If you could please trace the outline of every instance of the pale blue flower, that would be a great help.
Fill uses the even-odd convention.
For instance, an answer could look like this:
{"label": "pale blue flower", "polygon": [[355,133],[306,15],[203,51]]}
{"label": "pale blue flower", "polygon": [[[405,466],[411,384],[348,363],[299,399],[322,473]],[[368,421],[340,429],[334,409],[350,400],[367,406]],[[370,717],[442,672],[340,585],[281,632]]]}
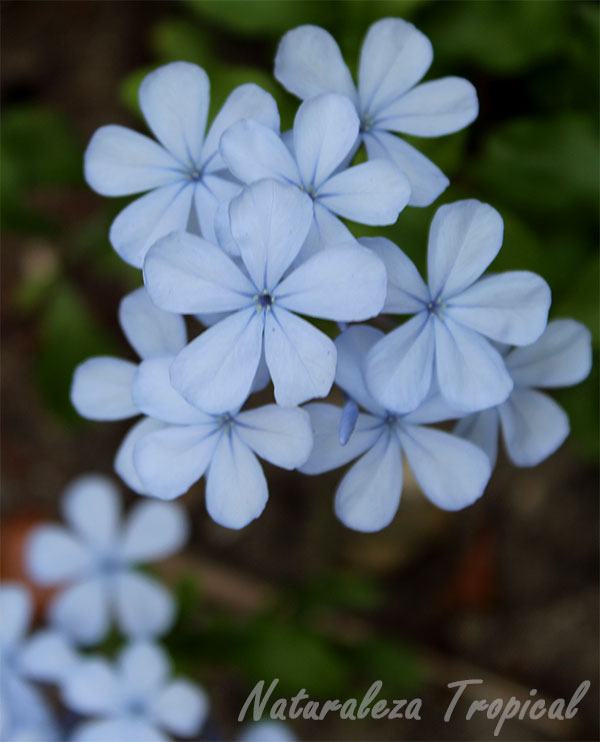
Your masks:
{"label": "pale blue flower", "polygon": [[113,614],[121,631],[129,637],[153,637],[164,633],[171,627],[176,606],[170,593],[157,579],[135,570],[134,566],[163,559],[180,549],[187,539],[188,527],[185,511],[172,503],[146,501],[135,503],[124,523],[120,523],[121,502],[118,492],[110,480],[98,475],[88,475],[75,480],[67,489],[62,500],[62,512],[71,529],[57,524],[42,524],[33,530],[28,543],[26,557],[29,574],[39,584],[64,587],[51,600],[48,613],[51,624],[80,644],[88,645],[98,643],[107,635]]}
{"label": "pale blue flower", "polygon": [[344,446],[340,442],[340,422],[343,411],[338,407],[323,403],[312,403],[306,406],[312,420],[315,442],[312,455],[300,471],[307,474],[317,474],[337,468],[360,457],[344,476],[335,494],[335,513],[347,527],[366,532],[378,531],[388,525],[396,513],[401,497],[403,473],[402,460],[403,452],[424,494],[438,507],[448,510],[458,510],[471,504],[482,495],[491,473],[490,463],[486,455],[475,445],[451,434],[423,426],[423,424],[442,421],[455,416],[440,396],[432,396],[418,409],[410,414],[400,415],[379,405],[368,392],[362,370],[365,357],[382,336],[380,331],[367,326],[352,326],[337,338],[338,358],[336,383],[367,412],[359,413],[354,430]]}
{"label": "pale blue flower", "polygon": [[362,224],[377,225],[393,224],[409,200],[410,186],[404,174],[387,160],[382,159],[345,168],[348,157],[353,151],[359,132],[359,120],[353,105],[346,97],[335,94],[325,94],[300,105],[295,118],[293,133],[293,154],[286,146],[277,133],[257,121],[244,120],[233,125],[221,138],[221,153],[232,173],[243,182],[248,184],[263,178],[276,178],[280,181],[295,185],[311,197],[313,208],[313,225],[308,241],[313,250],[350,238],[350,233],[338,217],[343,217]]}
{"label": "pale blue flower", "polygon": [[239,408],[247,399],[264,349],[277,403],[289,408],[312,398],[326,396],[333,382],[336,358],[334,342],[297,314],[340,321],[359,321],[377,315],[383,306],[386,288],[385,267],[376,255],[354,241],[335,245],[290,268],[300,250],[312,222],[312,201],[296,188],[267,178],[248,187],[230,203],[230,229],[241,254],[240,268],[222,250],[193,235],[176,232],[151,247],[144,264],[144,280],[152,301],[167,311],[184,313],[231,312],[229,316],[210,327],[178,354],[170,369],[171,383],[191,404],[203,411],[218,414]]}
{"label": "pale blue flower", "polygon": [[278,720],[267,719],[248,724],[238,738],[238,742],[294,742],[298,739],[288,724]]}
{"label": "pale blue flower", "polygon": [[441,393],[451,407],[464,413],[483,409],[503,402],[511,393],[513,382],[502,358],[490,340],[522,346],[534,342],[545,329],[551,296],[547,283],[539,276],[527,271],[513,271],[479,278],[500,250],[503,233],[503,222],[497,211],[490,206],[474,200],[464,200],[438,208],[431,225],[428,249],[428,286],[424,283],[411,260],[389,240],[378,238],[363,240],[385,263],[388,275],[388,291],[383,313],[415,315],[376,344],[366,360],[366,379],[370,392],[381,405],[399,412],[415,410],[429,392],[432,379],[436,378]]}
{"label": "pale blue flower", "polygon": [[134,385],[134,393],[147,414],[170,421],[171,425],[141,438],[134,447],[134,464],[147,493],[169,500],[182,494],[207,472],[206,491],[206,506],[211,517],[220,524],[230,528],[242,528],[262,513],[268,498],[267,482],[256,455],[282,468],[293,469],[306,461],[312,448],[313,440],[309,418],[305,410],[268,405],[256,409],[208,414],[190,405],[172,389],[169,378],[169,363],[158,357],[141,364]]}
{"label": "pale blue flower", "polygon": [[504,360],[514,382],[514,388],[507,400],[500,405],[461,419],[454,432],[478,445],[488,454],[493,467],[496,463],[498,444],[498,428],[502,430],[503,439],[508,456],[515,465],[523,467],[535,466],[557,450],[569,434],[569,420],[565,412],[551,397],[536,389],[563,387],[577,384],[589,375],[592,363],[591,334],[585,326],[571,319],[560,319],[550,322],[541,337],[532,345],[506,350]]}
{"label": "pale blue flower", "polygon": [[386,158],[395,163],[407,176],[411,186],[410,206],[426,206],[433,202],[447,186],[449,181],[439,168],[412,146],[391,132],[427,137],[439,136],[458,131],[472,122],[478,114],[478,102],[475,89],[466,79],[449,77],[418,84],[431,65],[433,52],[430,40],[410,23],[396,18],[385,18],[372,24],[365,37],[361,50],[357,90],[334,38],[322,28],[310,25],[301,26],[288,32],[281,40],[275,60],[275,77],[290,91],[302,99],[309,99],[326,92],[342,94],[352,101],[360,119],[360,137],[365,144],[369,158]]}
{"label": "pale blue flower", "polygon": [[101,127],[93,136],[85,153],[85,176],[91,187],[102,195],[121,196],[150,191],[124,209],[113,222],[110,232],[110,241],[121,257],[136,267],[141,267],[147,250],[157,239],[174,230],[187,228],[192,210],[205,238],[214,240],[214,215],[219,202],[232,196],[240,187],[225,174],[226,167],[219,153],[219,139],[228,126],[241,119],[255,119],[273,130],[279,130],[279,116],[274,98],[255,84],[241,85],[231,93],[204,137],[209,105],[209,80],[204,70],[196,65],[184,62],[173,62],[157,69],[146,76],[139,89],[139,103],[147,123],[159,142],[124,127],[112,125]]}
{"label": "pale blue flower", "polygon": [[0,589],[0,738],[8,742],[59,742],[60,738],[51,708],[39,690],[31,681],[56,682],[62,678],[65,671],[73,665],[74,656],[66,640],[57,633],[47,630],[28,636],[32,615],[32,603],[30,595],[26,588],[17,583],[4,583]]}
{"label": "pale blue flower", "polygon": [[202,688],[187,679],[170,677],[169,657],[160,646],[147,642],[137,642],[124,647],[114,664],[100,657],[81,661],[65,680],[62,687],[63,700],[70,709],[85,716],[93,716],[92,720],[81,723],[72,736],[72,742],[169,742],[170,734],[185,738],[198,737],[207,717],[209,704],[208,699]]}

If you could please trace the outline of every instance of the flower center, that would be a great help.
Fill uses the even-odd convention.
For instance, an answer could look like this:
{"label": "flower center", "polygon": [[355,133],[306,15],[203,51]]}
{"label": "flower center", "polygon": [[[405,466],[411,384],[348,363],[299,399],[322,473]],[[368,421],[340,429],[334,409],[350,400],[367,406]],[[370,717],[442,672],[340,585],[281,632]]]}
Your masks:
{"label": "flower center", "polygon": [[362,133],[367,133],[375,124],[375,120],[373,116],[368,113],[364,113],[361,117],[360,121],[360,125],[359,132]]}
{"label": "flower center", "polygon": [[110,576],[121,570],[121,564],[119,558],[114,554],[109,552],[100,555],[97,562],[98,570],[104,575]]}
{"label": "flower center", "polygon": [[193,182],[199,182],[202,178],[202,170],[198,165],[193,165],[184,171],[185,175],[186,175],[187,179]]}
{"label": "flower center", "polygon": [[300,190],[304,192],[314,201],[317,199],[318,195],[315,187],[314,184],[311,184],[307,186],[303,185],[300,186]]}
{"label": "flower center", "polygon": [[391,430],[396,426],[398,421],[398,417],[396,414],[388,412],[383,422],[386,427]]}
{"label": "flower center", "polygon": [[434,300],[431,300],[427,303],[426,308],[430,316],[436,316],[441,319],[443,315],[443,310],[446,306],[442,299],[439,297]]}
{"label": "flower center", "polygon": [[274,302],[274,299],[268,292],[266,288],[261,294],[256,294],[253,298],[256,304],[256,311],[259,312],[263,310],[270,311],[272,306]]}
{"label": "flower center", "polygon": [[218,425],[218,429],[222,430],[226,433],[229,433],[235,425],[235,418],[229,413],[225,413],[217,418]]}

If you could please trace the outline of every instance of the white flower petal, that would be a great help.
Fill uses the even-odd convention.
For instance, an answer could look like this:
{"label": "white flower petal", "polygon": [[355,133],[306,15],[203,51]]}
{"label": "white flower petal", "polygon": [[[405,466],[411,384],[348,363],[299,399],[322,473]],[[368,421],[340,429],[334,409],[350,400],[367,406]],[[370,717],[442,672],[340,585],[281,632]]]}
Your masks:
{"label": "white flower petal", "polygon": [[359,119],[354,105],[346,96],[333,93],[329,93],[307,100],[301,104],[296,115],[294,125],[294,150],[298,167],[305,187],[320,191],[321,184],[331,175],[344,159],[352,148],[357,139],[359,130]]}
{"label": "white flower petal", "polygon": [[282,468],[293,469],[301,465],[307,460],[313,445],[313,436],[309,417],[306,411],[296,408],[284,408],[273,404],[240,413],[236,416],[235,434],[260,457]]}
{"label": "white flower petal", "polygon": [[373,250],[383,262],[386,268],[388,282],[386,300],[382,312],[393,314],[411,314],[421,312],[430,300],[429,291],[414,264],[403,251],[388,239],[380,237],[373,238],[362,238],[358,241],[363,245]]}
{"label": "white flower petal", "polygon": [[167,680],[170,670],[170,662],[167,653],[160,645],[146,641],[135,641],[127,646],[120,652],[118,659],[118,668],[121,681],[126,691],[137,697],[148,697],[160,691]]}
{"label": "white flower petal", "polygon": [[472,442],[485,452],[490,460],[492,469],[494,468],[497,460],[499,420],[498,413],[498,409],[494,407],[465,417],[459,420],[453,431],[453,434]]}
{"label": "white flower petal", "polygon": [[168,354],[147,359],[140,364],[136,373],[132,387],[132,396],[137,407],[148,416],[170,424],[190,424],[206,422],[210,419],[206,414],[191,405],[172,387],[169,373],[174,357]]}
{"label": "white flower petal", "polygon": [[133,461],[145,492],[154,496],[169,500],[183,494],[203,475],[209,463],[218,440],[214,425],[167,427],[142,437],[134,446]]}
{"label": "white flower petal", "polygon": [[374,399],[367,389],[363,368],[364,360],[374,344],[384,336],[381,331],[366,325],[356,325],[348,328],[337,337],[335,343],[337,350],[337,362],[335,382],[341,388],[355,401],[368,411],[375,415],[385,417],[385,411]]}
{"label": "white flower petal", "polygon": [[145,417],[129,430],[122,442],[115,457],[114,466],[116,472],[126,484],[126,485],[139,494],[146,494],[145,488],[140,479],[135,468],[133,458],[134,448],[138,440],[150,433],[164,428],[165,424],[160,421]]}
{"label": "white flower petal", "polygon": [[245,189],[231,201],[229,208],[231,234],[257,290],[271,291],[299,252],[311,226],[313,209],[311,200],[296,187],[268,179],[259,181]]}
{"label": "white flower petal", "polygon": [[6,582],[0,588],[0,614],[2,619],[0,623],[0,641],[7,646],[18,644],[24,637],[28,630],[32,614],[32,604],[29,592],[20,584]]}
{"label": "white flower petal", "polygon": [[369,352],[364,363],[365,378],[368,390],[377,402],[386,409],[398,412],[409,412],[417,408],[426,397],[431,387],[435,346],[433,324],[427,312],[421,312],[377,342]]}
{"label": "white flower petal", "polygon": [[334,343],[323,333],[306,321],[283,309],[279,308],[268,313],[265,325],[265,355],[274,385],[276,403],[285,407],[294,406],[315,397],[323,397],[327,395],[333,383],[336,361],[336,351]]}
{"label": "white flower petal", "polygon": [[375,444],[382,432],[382,426],[381,421],[369,415],[359,414],[353,433],[346,444],[342,446],[339,441],[339,428],[342,409],[336,406],[324,403],[311,403],[304,408],[310,415],[314,438],[314,445],[310,456],[306,463],[298,468],[302,473],[311,475],[318,474],[338,468],[358,457]]}
{"label": "white flower petal", "polygon": [[377,117],[377,127],[406,134],[424,137],[433,137],[453,133],[467,126],[477,117],[478,111],[477,93],[473,85],[465,79],[456,77],[447,77],[420,84],[382,109]]}
{"label": "white flower petal", "polygon": [[129,562],[140,563],[157,561],[165,558],[180,550],[184,546],[189,534],[189,525],[185,510],[174,503],[161,502],[144,500],[135,504],[131,510],[124,526],[120,551],[121,556]]}
{"label": "white flower petal", "polygon": [[359,97],[362,111],[376,117],[379,111],[401,96],[421,79],[431,64],[433,57],[433,50],[429,39],[412,24],[397,18],[386,18],[373,23],[366,34],[361,50],[359,69]]}
{"label": "white flower petal", "polygon": [[347,527],[364,532],[374,532],[386,527],[392,521],[399,505],[402,488],[402,459],[401,450],[396,438],[391,435],[381,435],[375,444],[350,469],[345,475],[339,485],[335,497],[335,514]]}
{"label": "white flower petal", "polygon": [[186,313],[231,311],[247,305],[255,291],[251,283],[224,252],[217,247],[194,235],[178,231],[161,239],[149,251],[144,263],[144,281],[152,301],[166,311]]}
{"label": "white flower petal", "polygon": [[322,93],[333,92],[345,95],[355,101],[356,92],[350,72],[343,59],[336,41],[326,30],[313,25],[302,25],[288,32],[281,38],[275,59],[274,76],[285,88],[301,99],[312,98]]}
{"label": "white flower petal", "polygon": [[244,183],[250,183],[265,178],[272,178],[293,184],[299,184],[300,176],[294,159],[278,135],[271,129],[255,121],[243,120],[230,127],[223,135],[221,139],[221,154],[232,174]]}
{"label": "white flower petal", "polygon": [[516,388],[507,401],[498,408],[504,443],[510,459],[516,466],[527,467],[536,466],[556,451],[568,437],[570,428],[568,416],[562,408],[548,395],[532,389]]}
{"label": "white flower petal", "polygon": [[180,737],[192,737],[198,735],[203,726],[208,715],[209,707],[209,701],[205,692],[198,686],[186,680],[174,680],[166,687],[156,699],[154,709],[156,717],[160,724],[172,733]]}
{"label": "white flower petal", "polygon": [[109,237],[112,246],[123,260],[137,268],[142,268],[147,251],[157,240],[174,231],[185,230],[188,224],[194,191],[194,186],[182,181],[156,189],[140,197],[127,206],[117,215],[110,228]]}
{"label": "white flower petal", "polygon": [[174,618],[176,606],[172,595],[159,581],[144,574],[127,571],[117,574],[115,588],[116,614],[120,629],[128,638],[147,639],[162,635],[171,628]]}
{"label": "white flower petal", "polygon": [[122,126],[111,125],[102,127],[94,133],[85,152],[84,167],[86,181],[97,192],[106,196],[123,196],[152,189],[170,184],[182,179],[181,164],[153,140],[143,135]]}
{"label": "white flower petal", "polygon": [[506,365],[517,386],[551,387],[560,387],[576,384],[588,376],[592,363],[591,333],[583,324],[570,319],[561,319],[550,322],[542,335],[534,344],[512,350],[505,358]]}
{"label": "white flower petal", "polygon": [[375,225],[387,225],[396,223],[399,214],[409,202],[411,190],[409,181],[403,172],[389,160],[379,159],[357,165],[334,175],[322,185],[318,193],[319,201],[330,210],[343,217],[362,224]]}
{"label": "white flower petal", "polygon": [[404,174],[408,178],[411,188],[409,205],[420,207],[429,206],[446,189],[450,181],[437,166],[415,148],[397,136],[378,129],[372,129],[363,136],[369,159],[387,159],[393,162]]}
{"label": "white flower petal", "polygon": [[211,518],[221,525],[235,529],[243,528],[262,513],[268,498],[267,483],[260,465],[253,452],[235,435],[223,435],[214,453],[207,476],[206,491],[206,507]]}
{"label": "white flower petal", "polygon": [[206,412],[219,414],[239,408],[249,395],[262,353],[263,320],[261,314],[252,306],[228,317],[205,331],[178,355],[171,366],[171,380],[174,387],[193,405]]}
{"label": "white flower petal", "polygon": [[491,474],[491,467],[489,458],[480,448],[466,440],[439,430],[412,425],[403,425],[399,431],[401,444],[411,468],[425,495],[438,507],[451,511],[461,509],[471,504],[482,495]]}
{"label": "white flower petal", "polygon": [[119,321],[122,329],[128,341],[132,347],[142,359],[167,353],[175,354],[187,344],[187,333],[184,319],[178,314],[161,310],[153,304],[145,288],[140,287],[124,297],[119,305]]}
{"label": "white flower petal", "polygon": [[273,294],[275,307],[280,307],[309,316],[342,321],[359,321],[378,315],[384,304],[386,294],[387,278],[384,264],[373,252],[354,242],[320,251],[290,273],[279,285]]}
{"label": "white flower petal", "polygon": [[110,478],[100,475],[89,474],[79,477],[68,486],[64,493],[62,503],[62,510],[66,519],[85,543],[97,546],[108,547],[114,544],[117,538],[121,508],[121,501],[119,491]]}
{"label": "white flower petal", "polygon": [[158,140],[185,166],[200,165],[201,153],[209,105],[210,87],[208,78],[204,70],[196,65],[185,62],[174,62],[158,68],[144,78],[139,89],[139,103],[145,118]]}
{"label": "white flower petal", "polygon": [[435,334],[436,372],[441,394],[456,411],[473,412],[497,405],[507,399],[513,387],[513,383],[502,358],[489,341],[474,331],[457,323],[448,317],[441,321],[436,318],[434,322]]}
{"label": "white flower petal", "polygon": [[35,582],[44,585],[55,585],[70,581],[84,574],[91,564],[90,553],[84,544],[70,532],[61,526],[53,524],[43,524],[33,529],[27,541],[27,546],[25,556],[28,573]]}
{"label": "white flower petal", "polygon": [[119,700],[119,685],[117,676],[115,671],[106,659],[102,658],[83,659],[66,678],[62,688],[63,699],[67,707],[76,712],[85,715],[101,715],[114,713],[117,708]]}
{"label": "white flower petal", "polygon": [[442,206],[436,212],[430,228],[428,250],[428,279],[431,296],[449,298],[459,293],[476,281],[496,256],[501,247],[503,235],[503,222],[499,213],[492,207],[471,198]]}
{"label": "white flower petal", "polygon": [[551,300],[550,286],[539,275],[526,271],[511,271],[482,278],[464,291],[447,302],[447,314],[462,324],[494,340],[515,345],[526,345],[538,339],[546,327]]}
{"label": "white flower petal", "polygon": [[86,645],[98,644],[107,635],[109,628],[109,596],[106,584],[100,577],[76,583],[56,596],[52,601],[49,608],[49,618],[54,627],[65,634],[79,644]]}
{"label": "white flower petal", "polygon": [[135,406],[131,398],[131,386],[136,369],[136,365],[126,360],[110,357],[93,357],[78,365],[74,373],[70,393],[71,402],[79,414],[89,419],[96,420],[114,420],[123,419],[137,415],[139,411]]}
{"label": "white flower petal", "polygon": [[279,131],[280,120],[276,102],[273,96],[254,83],[247,83],[235,88],[228,97],[211,125],[205,140],[202,152],[203,170],[207,172],[213,172],[227,168],[219,153],[219,145],[222,134],[231,126],[239,120],[248,119],[255,120],[276,132]]}

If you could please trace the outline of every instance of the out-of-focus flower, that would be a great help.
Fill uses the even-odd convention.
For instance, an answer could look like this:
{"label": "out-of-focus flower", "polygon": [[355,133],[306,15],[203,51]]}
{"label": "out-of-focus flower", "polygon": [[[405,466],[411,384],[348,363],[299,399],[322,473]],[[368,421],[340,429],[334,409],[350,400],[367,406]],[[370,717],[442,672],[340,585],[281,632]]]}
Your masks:
{"label": "out-of-focus flower", "polygon": [[95,718],[82,724],[74,731],[72,742],[165,742],[171,738],[167,734],[188,738],[198,736],[205,722],[209,705],[205,692],[195,684],[183,678],[171,679],[168,656],[160,646],[145,642],[136,642],[123,649],[114,665],[102,658],[83,659],[66,678],[62,687],[63,700],[68,707],[80,714]]}
{"label": "out-of-focus flower", "polygon": [[569,434],[569,420],[565,412],[551,397],[536,389],[564,387],[579,383],[590,373],[592,362],[591,335],[588,329],[580,323],[570,319],[558,319],[550,322],[541,337],[533,345],[505,350],[504,359],[508,370],[514,382],[514,388],[507,400],[500,405],[461,419],[455,429],[455,433],[475,443],[487,453],[493,466],[496,462],[498,445],[498,430],[500,426],[508,456],[515,465],[523,467],[535,466],[556,451]]}
{"label": "out-of-focus flower", "polygon": [[490,462],[478,447],[454,435],[423,426],[456,417],[439,395],[433,395],[413,413],[402,415],[384,408],[367,391],[362,369],[364,358],[383,335],[379,330],[365,326],[352,326],[337,338],[338,360],[336,382],[350,398],[368,412],[359,414],[353,431],[343,446],[340,442],[340,422],[344,413],[339,407],[322,403],[311,403],[304,408],[310,413],[315,439],[313,453],[299,471],[309,474],[317,474],[337,468],[357,458],[361,457],[346,473],[336,491],[335,513],[347,527],[366,532],[379,531],[391,522],[399,505],[402,488],[402,452],[406,457],[423,492],[438,507],[448,510],[458,510],[471,504],[482,495],[491,473]]}
{"label": "out-of-focus flower", "polygon": [[296,742],[297,738],[290,726],[281,721],[268,719],[248,724],[238,738],[238,742]]}
{"label": "out-of-focus flower", "polygon": [[152,243],[172,230],[186,230],[193,208],[203,236],[214,241],[214,215],[220,201],[231,197],[240,187],[225,174],[226,167],[219,153],[219,139],[227,128],[240,119],[255,119],[278,132],[279,116],[276,103],[270,95],[255,84],[244,84],[235,89],[228,98],[205,136],[210,94],[208,77],[202,68],[186,62],[174,62],[154,70],[145,77],[139,89],[139,103],[148,125],[160,143],[125,127],[113,125],[101,127],[92,137],[85,155],[85,173],[87,181],[94,190],[106,196],[121,196],[150,191],[124,209],[113,222],[110,232],[111,243],[122,258],[136,267],[141,267],[146,252]]}
{"label": "out-of-focus flower", "polygon": [[464,413],[484,409],[505,401],[512,390],[513,382],[502,358],[489,340],[521,346],[534,342],[545,330],[551,298],[549,286],[539,275],[526,271],[512,271],[479,278],[497,254],[502,244],[503,222],[497,210],[476,200],[465,200],[446,205],[438,209],[431,224],[428,248],[428,285],[423,281],[411,260],[394,244],[383,238],[363,240],[385,263],[388,276],[388,287],[384,313],[415,315],[380,340],[371,350],[366,360],[365,377],[371,395],[385,408],[401,412],[413,411],[426,398],[435,377],[441,393],[451,407]]}
{"label": "out-of-focus flower", "polygon": [[365,37],[361,51],[357,90],[334,38],[322,28],[310,25],[301,26],[286,33],[280,42],[275,61],[275,77],[290,91],[305,101],[323,93],[337,93],[348,97],[355,107],[360,120],[360,135],[365,144],[369,158],[388,158],[405,173],[411,185],[410,204],[414,206],[426,206],[433,202],[448,185],[448,178],[428,159],[394,132],[430,138],[458,131],[472,122],[478,114],[478,102],[475,88],[464,78],[449,77],[417,84],[429,69],[433,58],[433,50],[429,39],[411,24],[401,19],[387,17],[372,24]]}
{"label": "out-of-focus flower", "polygon": [[156,561],[167,557],[182,547],[187,537],[188,527],[184,510],[174,504],[151,501],[137,502],[121,527],[120,520],[120,495],[110,480],[99,475],[87,475],[78,479],[67,488],[62,501],[63,513],[72,530],[56,524],[42,525],[32,531],[27,550],[27,564],[32,578],[42,584],[64,586],[49,604],[49,617],[52,624],[79,643],[86,645],[96,644],[108,633],[113,613],[122,632],[128,636],[138,638],[154,637],[168,631],[173,620],[175,607],[171,594],[158,580],[134,569],[134,565]]}

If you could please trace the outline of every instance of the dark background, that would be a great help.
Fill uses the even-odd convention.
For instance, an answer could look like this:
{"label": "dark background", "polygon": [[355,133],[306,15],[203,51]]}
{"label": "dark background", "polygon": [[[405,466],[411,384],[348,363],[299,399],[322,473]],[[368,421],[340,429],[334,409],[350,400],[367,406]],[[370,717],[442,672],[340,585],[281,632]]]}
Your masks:
{"label": "dark background", "polygon": [[[60,493],[72,478],[89,470],[110,473],[115,450],[130,423],[94,423],[78,420],[67,399],[73,367],[87,356],[109,353],[134,358],[115,321],[120,297],[141,283],[141,275],[118,260],[107,240],[110,221],[127,200],[100,199],[82,181],[82,154],[89,137],[100,124],[119,123],[143,129],[134,95],[142,75],[158,64],[180,58],[204,65],[212,82],[212,116],[234,86],[252,79],[273,93],[281,106],[283,129],[290,126],[297,103],[270,76],[278,37],[293,26],[311,21],[331,30],[354,70],[364,31],[375,19],[393,14],[412,21],[432,39],[436,55],[428,80],[449,74],[466,76],[478,87],[481,115],[468,130],[444,138],[414,141],[449,175],[452,185],[432,208],[405,210],[395,227],[384,231],[422,266],[428,225],[437,205],[469,196],[494,204],[506,220],[505,242],[493,270],[527,268],[543,274],[553,289],[552,317],[571,316],[589,325],[598,348],[598,5],[582,2],[87,2],[2,2],[2,409],[2,578],[20,577],[22,541],[31,524],[45,517],[57,518]],[[409,475],[395,522],[379,534],[363,535],[346,530],[332,515],[332,499],[340,472],[313,479],[268,468],[270,499],[263,517],[239,533],[216,526],[205,513],[201,483],[182,499],[194,523],[194,537],[185,554],[159,567],[180,600],[180,620],[167,641],[177,667],[205,685],[214,702],[206,739],[229,739],[238,733],[235,718],[247,694],[259,679],[281,678],[276,695],[291,696],[304,686],[314,698],[361,697],[375,679],[383,680],[383,698],[422,697],[422,721],[294,722],[294,730],[304,740],[492,740],[493,721],[464,718],[464,704],[447,725],[441,719],[452,695],[445,684],[468,677],[485,679],[474,698],[528,697],[531,687],[547,698],[570,697],[581,681],[591,679],[593,685],[572,722],[507,722],[499,740],[598,740],[598,365],[584,384],[556,395],[572,417],[572,437],[553,458],[534,469],[515,469],[502,457],[483,500],[460,514],[445,513],[428,504]]]}

